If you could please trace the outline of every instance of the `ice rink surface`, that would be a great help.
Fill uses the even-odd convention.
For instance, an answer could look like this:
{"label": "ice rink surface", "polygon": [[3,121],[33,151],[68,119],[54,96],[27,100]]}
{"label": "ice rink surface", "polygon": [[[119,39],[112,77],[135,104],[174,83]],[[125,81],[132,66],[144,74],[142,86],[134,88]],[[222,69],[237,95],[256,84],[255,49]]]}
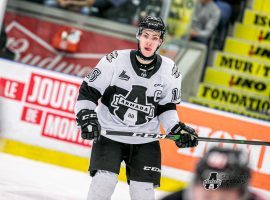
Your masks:
{"label": "ice rink surface", "polygon": [[[57,166],[35,161],[21,157],[19,157],[3,153],[0,153],[0,199],[3,200],[85,200],[91,180],[90,176],[86,173],[81,172]],[[129,191],[127,183],[123,182],[118,182],[116,189],[111,200],[130,200],[129,195]],[[160,199],[168,193],[160,191],[156,191],[156,199]]]}
{"label": "ice rink surface", "polygon": [[[91,182],[91,177],[86,173],[41,162],[35,161],[21,157],[10,155],[11,154],[0,153],[0,200],[86,200],[88,188]],[[120,181],[117,185],[116,189],[111,200],[130,200],[128,184]],[[168,193],[156,190],[156,199],[159,200],[168,194]],[[256,189],[258,193],[262,195],[267,199],[269,199],[269,193]]]}

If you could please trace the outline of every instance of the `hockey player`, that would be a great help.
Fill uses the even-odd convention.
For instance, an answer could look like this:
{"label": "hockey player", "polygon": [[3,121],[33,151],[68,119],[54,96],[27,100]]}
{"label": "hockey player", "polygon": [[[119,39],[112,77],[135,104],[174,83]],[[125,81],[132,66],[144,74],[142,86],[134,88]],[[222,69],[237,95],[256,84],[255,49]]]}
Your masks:
{"label": "hockey player", "polygon": [[249,185],[251,176],[251,172],[248,166],[248,161],[246,157],[242,151],[236,150],[231,149],[214,147],[209,151],[206,154],[197,164],[193,181],[190,186],[186,189],[176,192],[162,199],[163,200],[266,200],[262,197],[261,197],[253,191],[250,190]]}
{"label": "hockey player", "polygon": [[178,117],[175,105],[180,103],[181,93],[181,76],[174,62],[170,59],[157,54],[158,49],[164,41],[166,31],[163,19],[154,17],[148,16],[141,20],[137,33],[138,45],[138,50],[124,50],[114,51],[101,59],[97,65],[84,79],[79,91],[77,102],[75,107],[76,119],[81,128],[81,136],[85,139],[98,139],[93,145],[91,156],[89,171],[91,176],[93,177],[88,194],[88,200],[104,200],[110,199],[116,185],[121,163],[123,160],[126,165],[126,174],[130,188],[130,195],[132,200],[154,200],[154,188],[160,185],[161,154],[159,143],[156,139],[150,138],[119,136],[100,136],[100,130],[124,131],[146,133],[159,133],[160,123],[162,124],[167,134],[181,134],[180,140],[174,141],[179,148],[197,146],[196,133],[191,134],[183,133]]}

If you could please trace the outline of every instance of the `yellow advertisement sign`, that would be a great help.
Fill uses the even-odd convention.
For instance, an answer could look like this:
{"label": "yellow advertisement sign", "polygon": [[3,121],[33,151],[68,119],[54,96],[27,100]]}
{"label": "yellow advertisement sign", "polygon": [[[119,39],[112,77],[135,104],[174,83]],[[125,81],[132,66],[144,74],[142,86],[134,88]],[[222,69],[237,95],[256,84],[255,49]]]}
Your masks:
{"label": "yellow advertisement sign", "polygon": [[203,83],[204,84],[200,84],[199,89],[197,95],[197,97],[213,101],[217,103],[220,103],[228,105],[236,106],[246,111],[250,111],[255,112],[261,115],[264,115],[269,116],[270,114],[270,105],[269,96],[268,98],[263,96],[257,95],[252,95],[252,94],[235,89],[228,89],[227,87],[219,86],[213,84],[209,84]]}
{"label": "yellow advertisement sign", "polygon": [[253,2],[252,9],[258,11],[266,13],[270,13],[270,0],[253,0]]}
{"label": "yellow advertisement sign", "polygon": [[259,77],[266,78],[270,79],[270,63],[268,64],[267,64],[263,62],[254,61],[254,59],[251,59],[247,57],[241,56],[236,56],[238,55],[222,52],[218,52],[215,54],[214,65],[215,67],[219,67],[225,69],[229,69],[236,72],[241,72],[247,74],[254,75]]}
{"label": "yellow advertisement sign", "polygon": [[270,29],[266,28],[259,28],[255,26],[251,25],[247,25],[238,23],[236,23],[234,29],[234,36],[237,38],[251,41],[261,43],[259,44],[269,45],[270,43]]}
{"label": "yellow advertisement sign", "polygon": [[189,25],[190,24],[192,19],[192,15],[193,9],[195,5],[195,0],[172,0],[171,6],[169,11],[168,20],[167,18],[168,35],[180,38],[187,33]]}
{"label": "yellow advertisement sign", "polygon": [[258,43],[245,41],[240,39],[233,38],[227,37],[224,48],[225,51],[231,53],[243,56],[247,56],[247,57],[256,59],[270,63],[270,46],[268,45],[261,45]]}
{"label": "yellow advertisement sign", "polygon": [[189,102],[204,106],[220,110],[229,112],[246,116],[259,119],[266,120],[270,120],[270,114],[269,116],[246,110],[247,109],[242,108],[238,108],[240,107],[234,105],[230,105],[214,101],[202,98],[195,97],[191,97],[189,100]]}
{"label": "yellow advertisement sign", "polygon": [[270,97],[270,79],[265,79],[259,78],[253,77],[255,76],[246,75],[243,73],[234,72],[230,70],[226,70],[219,68],[208,67],[205,74],[204,81],[206,83],[215,84],[219,85],[224,86],[229,89],[238,89],[243,91],[244,92],[248,92],[251,94],[253,93],[254,95],[258,94],[266,97]]}
{"label": "yellow advertisement sign", "polygon": [[264,13],[259,12],[261,11],[255,11],[248,9],[246,9],[244,15],[243,23],[247,25],[254,25],[263,27],[268,28],[270,28],[270,14]]}

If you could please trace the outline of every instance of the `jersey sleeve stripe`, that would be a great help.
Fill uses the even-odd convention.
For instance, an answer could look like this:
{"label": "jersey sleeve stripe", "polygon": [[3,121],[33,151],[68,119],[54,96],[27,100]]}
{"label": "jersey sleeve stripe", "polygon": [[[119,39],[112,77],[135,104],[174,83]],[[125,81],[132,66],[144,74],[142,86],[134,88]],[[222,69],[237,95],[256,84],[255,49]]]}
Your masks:
{"label": "jersey sleeve stripe", "polygon": [[89,86],[86,82],[83,82],[80,88],[79,92],[78,101],[81,100],[89,100],[96,104],[97,105],[98,103],[99,98],[100,100],[101,94],[98,90],[93,87]]}
{"label": "jersey sleeve stripe", "polygon": [[176,104],[172,103],[168,103],[164,105],[159,105],[161,104],[158,105],[157,114],[158,116],[163,113],[169,110],[176,110]]}

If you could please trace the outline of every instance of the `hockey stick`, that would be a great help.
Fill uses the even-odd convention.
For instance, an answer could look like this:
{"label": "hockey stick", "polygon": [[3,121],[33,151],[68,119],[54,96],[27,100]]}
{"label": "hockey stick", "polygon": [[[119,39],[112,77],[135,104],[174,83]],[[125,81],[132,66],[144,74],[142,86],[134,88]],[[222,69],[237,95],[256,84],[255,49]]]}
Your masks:
{"label": "hockey stick", "polygon": [[[138,133],[132,132],[126,132],[114,131],[110,131],[102,130],[101,133],[101,135],[107,135],[122,136],[141,137],[147,138],[164,139],[177,140],[182,136],[180,135],[175,135],[157,134]],[[228,143],[243,144],[257,145],[266,146],[270,146],[270,142],[264,141],[259,141],[241,140],[227,139],[215,138],[201,137],[197,137],[197,141],[214,142]]]}

